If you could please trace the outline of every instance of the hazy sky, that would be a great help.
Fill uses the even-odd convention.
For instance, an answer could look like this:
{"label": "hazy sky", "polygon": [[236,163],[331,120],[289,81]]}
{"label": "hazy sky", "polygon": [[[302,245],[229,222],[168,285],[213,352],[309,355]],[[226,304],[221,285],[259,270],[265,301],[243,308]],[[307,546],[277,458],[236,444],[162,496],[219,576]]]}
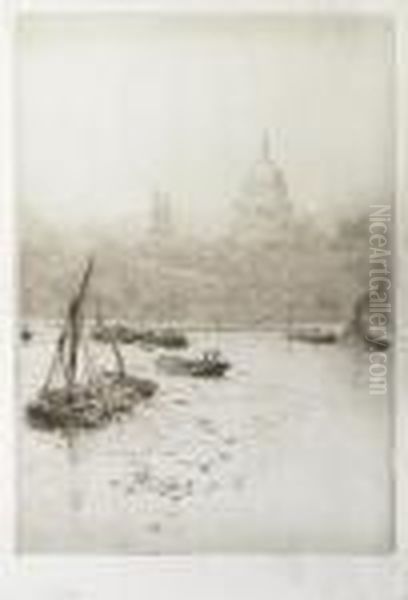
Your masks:
{"label": "hazy sky", "polygon": [[379,20],[356,19],[261,17],[189,17],[148,18],[105,16],[26,17],[19,29],[20,60],[17,71],[18,143],[18,183],[20,198],[51,219],[81,222],[90,218],[104,221],[129,215],[138,222],[144,222],[155,185],[171,192],[177,217],[185,224],[223,222],[252,162],[259,156],[263,130],[269,129],[273,156],[286,173],[292,200],[298,208],[348,209],[392,195],[393,174],[392,87],[392,36],[389,28]]}

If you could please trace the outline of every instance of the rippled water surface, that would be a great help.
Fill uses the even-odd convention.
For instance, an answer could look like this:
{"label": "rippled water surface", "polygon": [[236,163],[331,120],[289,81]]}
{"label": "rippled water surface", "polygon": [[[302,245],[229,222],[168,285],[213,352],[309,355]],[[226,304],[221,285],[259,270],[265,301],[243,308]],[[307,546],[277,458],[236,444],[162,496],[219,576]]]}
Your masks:
{"label": "rippled water surface", "polygon": [[[158,353],[134,346],[125,348],[128,371],[155,378],[161,387],[154,398],[135,409],[133,415],[102,430],[80,435],[70,444],[57,435],[30,430],[24,421],[24,405],[35,396],[49,366],[57,330],[37,325],[36,337],[20,350],[20,545],[23,550],[45,552],[61,551],[131,553],[318,551],[378,552],[389,549],[391,535],[390,428],[390,400],[368,394],[366,354],[339,346],[312,346],[300,343],[290,345],[277,333],[191,333],[193,349],[217,345],[233,363],[232,371],[222,380],[203,380],[166,376],[156,371],[155,362]],[[90,353],[103,361],[106,348],[94,346]]]}

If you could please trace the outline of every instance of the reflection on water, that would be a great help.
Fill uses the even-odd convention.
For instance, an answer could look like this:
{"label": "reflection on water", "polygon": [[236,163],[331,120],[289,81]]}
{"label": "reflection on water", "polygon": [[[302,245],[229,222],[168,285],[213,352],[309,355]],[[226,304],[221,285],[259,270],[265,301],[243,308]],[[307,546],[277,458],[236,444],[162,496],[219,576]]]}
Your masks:
{"label": "reflection on water", "polygon": [[[160,391],[151,401],[137,407],[133,415],[98,432],[82,434],[68,441],[56,435],[30,430],[24,422],[21,409],[21,495],[20,544],[25,551],[62,551],[155,553],[217,551],[247,552],[280,551],[384,551],[390,544],[390,480],[389,399],[368,394],[366,354],[336,346],[312,346],[300,343],[289,345],[278,334],[240,333],[197,334],[192,334],[194,349],[216,344],[234,365],[223,380],[199,380],[166,376],[157,372],[154,364],[158,351],[147,352],[134,345],[124,349],[129,371],[159,379]],[[48,327],[20,349],[20,384],[22,407],[34,396],[45,375],[56,331]],[[107,348],[94,346],[94,351],[103,355]]]}

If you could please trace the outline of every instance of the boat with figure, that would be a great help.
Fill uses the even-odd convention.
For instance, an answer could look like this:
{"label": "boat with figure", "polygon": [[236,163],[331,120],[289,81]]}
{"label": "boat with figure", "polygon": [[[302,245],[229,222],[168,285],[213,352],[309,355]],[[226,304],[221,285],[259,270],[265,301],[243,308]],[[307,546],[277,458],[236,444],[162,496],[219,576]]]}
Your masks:
{"label": "boat with figure", "polygon": [[230,362],[225,359],[217,349],[210,351],[204,351],[199,357],[188,357],[170,354],[163,355],[159,356],[156,362],[158,368],[171,375],[190,376],[200,378],[220,378],[224,376],[227,371],[231,368]]}
{"label": "boat with figure", "polygon": [[29,424],[33,427],[50,431],[54,430],[67,431],[101,428],[119,417],[131,413],[135,406],[149,398],[156,392],[157,385],[154,381],[140,378],[127,373],[124,360],[116,341],[112,336],[110,346],[112,351],[113,367],[109,369],[105,365],[100,369],[91,356],[86,333],[85,304],[93,271],[93,260],[89,260],[77,290],[69,302],[65,318],[58,336],[48,373],[38,395],[26,408],[26,414]]}

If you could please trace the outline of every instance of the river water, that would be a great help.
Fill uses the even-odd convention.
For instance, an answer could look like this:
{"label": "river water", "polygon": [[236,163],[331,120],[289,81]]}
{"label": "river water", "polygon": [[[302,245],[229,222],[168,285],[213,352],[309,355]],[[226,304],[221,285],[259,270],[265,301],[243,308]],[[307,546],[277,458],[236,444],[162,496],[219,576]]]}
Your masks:
{"label": "river water", "polygon": [[[136,408],[131,416],[100,431],[83,433],[69,443],[58,435],[31,430],[24,420],[24,405],[34,398],[48,368],[56,335],[55,327],[37,325],[35,339],[21,346],[19,357],[20,488],[19,549],[28,552],[171,553],[214,552],[384,552],[392,543],[391,404],[388,397],[368,395],[368,357],[364,352],[339,345],[321,346],[288,342],[278,333],[191,333],[193,349],[217,345],[230,360],[233,368],[223,380],[202,380],[163,375],[156,370],[155,363],[158,353],[135,346],[124,348],[128,371],[158,380],[160,387],[155,397]],[[89,349],[103,361],[106,348],[96,345]]]}

